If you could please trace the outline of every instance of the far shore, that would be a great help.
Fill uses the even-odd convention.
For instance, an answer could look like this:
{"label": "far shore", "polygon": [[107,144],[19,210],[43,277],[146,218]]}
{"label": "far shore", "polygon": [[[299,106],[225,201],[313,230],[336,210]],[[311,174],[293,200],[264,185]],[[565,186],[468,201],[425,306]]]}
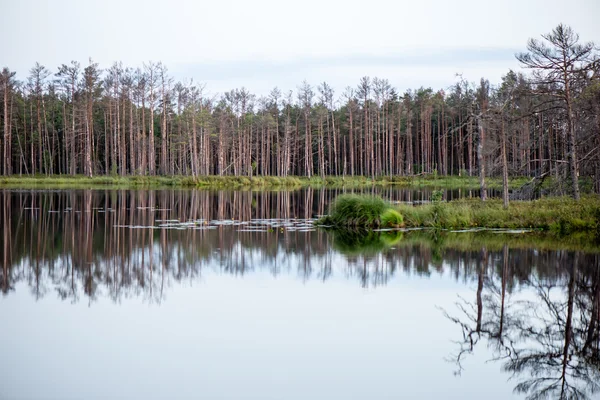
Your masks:
{"label": "far shore", "polygon": [[[283,188],[324,187],[342,187],[357,188],[377,186],[392,186],[408,188],[456,189],[479,190],[479,178],[475,176],[440,176],[434,175],[366,177],[362,176],[315,176],[311,177],[299,176],[280,177],[276,176],[180,176],[96,176],[92,178],[80,175],[22,176],[14,175],[12,176],[0,176],[0,188],[34,188],[38,187],[55,188],[90,188],[94,187],[111,188],[154,188],[167,187],[190,188],[225,189],[260,188],[266,189]],[[520,187],[530,179],[525,177],[516,177],[509,180],[509,188],[514,189]],[[486,182],[488,189],[502,189],[502,178],[488,178]]]}

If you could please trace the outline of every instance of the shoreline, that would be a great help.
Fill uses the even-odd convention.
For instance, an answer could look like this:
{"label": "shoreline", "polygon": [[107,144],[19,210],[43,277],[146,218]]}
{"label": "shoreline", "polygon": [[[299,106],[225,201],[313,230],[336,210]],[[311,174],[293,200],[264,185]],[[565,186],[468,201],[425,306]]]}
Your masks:
{"label": "shoreline", "polygon": [[503,209],[502,199],[489,199],[485,202],[475,199],[463,199],[446,202],[435,202],[418,206],[398,205],[394,208],[402,214],[406,227],[428,227],[452,230],[480,228],[493,229],[530,229],[553,233],[561,236],[582,233],[600,236],[600,197],[596,195],[585,195],[578,201],[568,197],[545,197],[540,199],[528,201],[511,201],[508,209]]}
{"label": "shoreline", "polygon": [[[337,202],[333,204],[330,213],[317,221],[317,225],[339,229],[367,229],[392,227],[413,228],[430,228],[441,230],[501,229],[516,230],[526,229],[552,233],[561,236],[579,233],[588,234],[600,239],[600,195],[585,195],[578,201],[568,197],[544,197],[536,200],[522,201],[511,201],[508,208],[504,209],[502,199],[491,198],[484,202],[477,198],[447,201],[435,200],[429,203],[416,205],[405,204],[379,205],[383,200],[378,196],[352,196],[353,202],[344,201],[338,206]],[[388,208],[400,214],[390,226],[384,214]]]}
{"label": "shoreline", "polygon": [[[374,178],[361,176],[335,176],[317,177],[290,176],[286,177],[270,176],[201,176],[197,177],[185,176],[99,176],[91,178],[82,175],[22,176],[0,176],[0,188],[35,188],[39,187],[58,188],[90,188],[94,187],[113,188],[189,188],[210,189],[271,188],[298,189],[308,187],[346,187],[350,188],[375,187],[387,187],[391,186],[410,189],[456,189],[479,190],[479,178],[475,176],[449,176],[441,177],[432,175],[426,176],[383,176]],[[515,177],[509,180],[509,189],[519,188],[530,179],[525,177]],[[486,182],[488,189],[502,189],[502,178],[488,178]]]}

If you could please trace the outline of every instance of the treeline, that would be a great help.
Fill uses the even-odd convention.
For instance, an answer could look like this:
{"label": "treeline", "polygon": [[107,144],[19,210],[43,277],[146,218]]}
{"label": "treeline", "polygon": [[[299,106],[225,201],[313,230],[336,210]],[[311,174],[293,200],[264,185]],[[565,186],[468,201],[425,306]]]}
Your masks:
{"label": "treeline", "polygon": [[580,44],[576,33],[561,24],[541,40],[529,40],[527,52],[516,56],[532,73],[527,75],[508,71],[497,87],[482,79],[477,85],[462,80],[446,90],[418,89],[400,93],[385,79],[363,77],[356,87],[349,87],[339,96],[325,81],[315,87],[304,81],[294,93],[273,89],[268,96],[255,96],[242,87],[215,97],[208,96],[203,84],[175,82],[164,64],[150,62],[139,68],[129,68],[117,63],[105,70],[91,60],[85,68],[75,61],[61,66],[54,73],[37,63],[24,81],[16,81],[15,73],[4,67],[0,77],[2,174],[164,175],[302,175],[354,175],[375,176],[432,173],[443,175],[525,175],[529,176],[552,175],[570,180],[570,190],[578,197],[577,179],[581,175],[593,177],[598,191],[600,171],[600,57],[592,43]]}

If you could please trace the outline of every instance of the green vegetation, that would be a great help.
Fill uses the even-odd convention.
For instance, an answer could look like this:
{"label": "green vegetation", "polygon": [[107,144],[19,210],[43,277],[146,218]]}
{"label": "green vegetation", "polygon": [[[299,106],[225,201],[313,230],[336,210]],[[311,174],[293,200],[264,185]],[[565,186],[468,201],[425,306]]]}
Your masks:
{"label": "green vegetation", "polygon": [[431,250],[434,260],[442,260],[444,252],[448,250],[455,250],[463,252],[478,252],[485,248],[489,251],[501,251],[505,246],[511,249],[529,249],[534,248],[541,251],[563,250],[572,251],[583,251],[591,253],[600,253],[600,245],[593,235],[578,233],[562,236],[551,233],[538,231],[523,233],[511,233],[500,231],[483,230],[471,232],[453,232],[430,229],[426,230],[400,231],[396,230],[388,231],[378,231],[362,229],[356,230],[342,228],[332,230],[334,248],[347,256],[365,256],[374,255],[392,248],[408,248],[415,247]]}
{"label": "green vegetation", "polygon": [[21,188],[38,187],[81,187],[85,188],[90,187],[134,187],[161,186],[187,186],[188,182],[183,177],[175,178],[166,177],[134,176],[127,177],[109,176],[99,176],[91,178],[81,175],[70,176],[68,175],[60,175],[47,176],[40,175],[31,177],[5,176],[0,177],[0,186],[5,187],[17,187]]}
{"label": "green vegetation", "polygon": [[[475,176],[438,176],[437,173],[417,176],[402,176],[382,177],[376,178],[376,181],[386,185],[394,185],[402,187],[421,188],[439,189],[443,188],[448,189],[465,189],[478,190],[480,186],[479,178]],[[514,177],[509,180],[509,189],[517,189],[530,180],[528,177]],[[490,189],[502,189],[502,178],[496,178],[486,177],[486,186]]]}
{"label": "green vegetation", "polygon": [[[318,220],[317,225],[326,225],[345,232],[349,227],[374,228],[379,226],[417,228],[421,227],[432,228],[437,232],[441,230],[460,230],[501,229],[516,230],[525,229],[548,235],[551,241],[550,247],[571,243],[576,248],[586,242],[585,247],[595,247],[600,237],[600,196],[585,196],[579,201],[566,197],[545,198],[533,201],[514,201],[506,211],[501,200],[491,200],[484,202],[477,199],[467,199],[445,202],[434,192],[432,198],[436,199],[429,204],[415,206],[403,204],[391,209],[382,198],[370,196],[348,195],[338,196],[332,206],[330,215]],[[466,237],[463,231],[457,244],[462,240],[476,242],[482,233]],[[342,240],[349,245],[355,242],[363,248],[363,241],[371,242],[367,234],[367,239]],[[527,234],[517,236],[537,240],[538,236]],[[498,231],[492,231],[490,238],[500,237]],[[504,239],[497,243],[505,243]],[[347,234],[341,233],[342,237]]]}
{"label": "green vegetation", "polygon": [[384,211],[381,216],[381,225],[388,227],[399,227],[403,225],[403,218],[401,214],[396,210],[389,208]]}
{"label": "green vegetation", "polygon": [[557,197],[547,198],[531,201],[513,201],[507,210],[502,209],[502,201],[494,199],[483,202],[477,199],[466,199],[447,202],[434,202],[430,204],[418,206],[398,205],[398,211],[404,216],[404,222],[407,227],[429,227],[445,229],[460,229],[477,227],[515,229],[522,228],[536,229],[553,232],[562,235],[571,234],[577,232],[596,232],[598,228],[600,212],[600,198],[596,196],[584,196],[579,202],[567,197]]}
{"label": "green vegetation", "polygon": [[348,194],[344,194],[337,197],[331,206],[329,215],[323,218],[317,223],[327,225],[332,225],[336,227],[344,226],[345,227],[377,227],[381,225],[381,215],[390,207],[380,197]]}
{"label": "green vegetation", "polygon": [[297,177],[271,177],[221,176],[192,177],[187,176],[100,176],[91,178],[81,175],[75,176],[49,176],[19,177],[15,176],[7,177],[0,177],[0,187],[18,187],[22,188],[33,187],[100,187],[167,187],[212,188],[269,187],[300,187],[307,184]]}
{"label": "green vegetation", "polygon": [[334,248],[347,256],[371,256],[395,248],[407,248],[416,247],[430,250],[434,261],[441,261],[445,252],[449,250],[465,252],[478,252],[485,248],[489,251],[501,251],[505,246],[509,249],[529,249],[534,248],[541,251],[565,250],[570,251],[582,251],[590,253],[600,253],[600,244],[596,236],[585,232],[578,232],[567,235],[562,235],[551,232],[534,231],[518,233],[496,230],[479,230],[463,232],[456,232],[432,229],[405,231],[397,230],[381,231],[362,229],[356,230],[341,228],[332,230]]}
{"label": "green vegetation", "polygon": [[[337,187],[356,188],[378,186],[391,186],[420,189],[424,188],[467,189],[478,190],[479,183],[476,177],[438,177],[432,174],[416,177],[402,176],[369,178],[364,176],[344,177],[337,176],[315,177],[310,178],[294,176],[283,177],[273,176],[202,176],[196,177],[176,175],[172,176],[98,176],[91,178],[81,175],[74,175],[0,176],[0,187],[17,187],[21,188],[34,187],[106,187],[187,187],[210,188],[242,188],[246,187],[261,188],[283,187],[288,188],[315,187]],[[529,179],[520,177],[512,179],[509,186],[513,188],[518,188]],[[486,181],[489,188],[501,188],[503,182],[499,179],[490,178]]]}
{"label": "green vegetation", "polygon": [[340,228],[331,230],[334,239],[333,244],[335,249],[348,256],[369,255],[374,255],[392,248],[408,248],[416,246],[422,249],[430,249],[435,258],[442,260],[444,251],[455,250],[466,252],[478,252],[484,248],[490,251],[501,251],[505,246],[511,249],[529,249],[533,248],[543,251],[561,250],[574,251],[583,251],[591,253],[600,253],[600,244],[594,235],[580,232],[564,236],[548,232],[537,231],[520,233],[512,233],[504,231],[483,230],[464,232],[455,232],[431,229],[424,230],[402,231],[398,230],[384,231]]}
{"label": "green vegetation", "polygon": [[333,245],[336,250],[348,256],[367,255],[376,254],[400,242],[403,236],[403,232],[399,231],[385,231],[385,232],[361,229],[357,230],[347,229],[342,228],[333,230],[334,240]]}
{"label": "green vegetation", "polygon": [[329,225],[337,228],[342,227],[351,227],[370,228],[383,226],[384,227],[399,227],[402,223],[402,215],[379,197],[375,196],[345,194],[337,197],[331,206],[329,215],[322,218],[316,223],[320,225]]}
{"label": "green vegetation", "polygon": [[505,245],[510,249],[527,249],[581,251],[596,253],[600,253],[600,244],[594,236],[586,233],[575,233],[563,236],[548,232],[537,231],[522,233],[510,233],[502,231],[483,230],[468,232],[456,232],[432,230],[417,230],[405,232],[400,243],[396,243],[396,247],[406,247],[415,246],[432,249],[435,253],[447,250],[470,251],[480,251],[484,248],[490,251],[501,251]]}

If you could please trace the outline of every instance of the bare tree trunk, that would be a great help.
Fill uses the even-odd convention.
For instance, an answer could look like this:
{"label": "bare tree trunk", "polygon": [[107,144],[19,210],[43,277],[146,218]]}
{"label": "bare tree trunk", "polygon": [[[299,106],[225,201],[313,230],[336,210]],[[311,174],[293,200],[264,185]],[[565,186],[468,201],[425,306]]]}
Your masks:
{"label": "bare tree trunk", "polygon": [[335,116],[332,108],[331,112],[331,116],[333,135],[333,174],[337,175],[339,174],[338,157],[338,153],[337,149],[338,143],[336,130],[335,123]]}
{"label": "bare tree trunk", "polygon": [[127,123],[126,98],[124,95],[122,99],[121,121],[120,142],[121,155],[120,158],[121,163],[120,167],[121,175],[125,176],[127,172],[127,149],[126,145],[127,131]]}
{"label": "bare tree trunk", "polygon": [[576,144],[575,123],[573,113],[571,95],[570,82],[566,66],[564,69],[565,97],[567,108],[567,123],[569,147],[568,157],[573,196],[575,200],[580,200],[580,193],[578,179],[578,172]]}
{"label": "bare tree trunk", "polygon": [[442,155],[443,158],[442,163],[442,174],[447,177],[448,173],[448,155],[447,130],[447,126],[445,116],[445,112],[444,101],[442,101],[442,107],[441,122],[443,126],[442,133],[443,137],[442,144],[443,148]]}
{"label": "bare tree trunk", "polygon": [[310,133],[310,129],[309,112],[305,110],[305,158],[306,174],[310,179],[312,175],[312,141]]}
{"label": "bare tree trunk", "polygon": [[397,142],[398,148],[397,146],[396,168],[396,172],[399,176],[404,173],[404,151],[402,143],[401,131],[402,113],[402,107],[399,103],[397,114],[397,136],[398,134]]}
{"label": "bare tree trunk", "polygon": [[30,105],[30,119],[31,117],[30,126],[30,147],[31,155],[30,153],[31,162],[32,174],[34,175],[36,174],[36,170],[34,142],[34,132],[33,111],[33,102],[31,102]]}
{"label": "bare tree trunk", "polygon": [[412,112],[407,108],[407,114],[406,149],[407,160],[406,171],[407,175],[412,175],[413,171],[413,149],[412,126]]}
{"label": "bare tree trunk", "polygon": [[281,157],[282,153],[281,149],[279,129],[279,110],[277,104],[276,105],[277,113],[274,115],[276,124],[275,130],[276,144],[276,158],[275,171],[274,171],[276,175],[281,176],[282,174],[282,170],[281,165],[282,167]]}
{"label": "bare tree trunk", "polygon": [[150,63],[147,69],[148,71],[150,93],[149,104],[149,109],[150,115],[149,115],[148,160],[148,170],[150,175],[155,175],[155,170],[156,166],[155,157],[154,130],[154,111],[155,99],[154,94],[156,74],[156,64]]}
{"label": "bare tree trunk", "polygon": [[74,175],[77,173],[77,163],[76,140],[76,136],[77,138],[75,127],[76,113],[75,100],[74,96],[75,92],[75,83],[76,85],[75,79],[71,79],[71,106],[72,110],[71,121],[71,136],[70,140],[71,154],[71,174]]}
{"label": "bare tree trunk", "polygon": [[439,111],[437,114],[437,161],[436,170],[441,176],[443,173],[443,168],[442,147],[441,126],[441,117]]}
{"label": "bare tree trunk", "polygon": [[131,88],[129,88],[128,96],[129,102],[129,146],[130,164],[129,171],[133,176],[135,169],[135,161],[136,157],[135,156],[137,147],[134,138],[134,125],[133,120],[134,122],[133,103],[133,98],[131,94]]}
{"label": "bare tree trunk", "polygon": [[477,156],[479,164],[480,195],[482,201],[487,201],[487,191],[485,179],[485,164],[484,155],[485,135],[485,131],[483,125],[483,121],[480,115],[477,122],[479,130],[479,138],[477,150]]}
{"label": "bare tree trunk", "polygon": [[166,73],[166,69],[163,64],[159,64],[159,71],[161,79],[161,92],[162,108],[161,131],[161,160],[160,171],[162,175],[167,174],[168,170],[168,155],[167,150],[168,146],[167,123],[167,106],[166,79],[165,75]]}
{"label": "bare tree trunk", "polygon": [[[473,153],[473,123],[472,118],[469,118],[468,126],[468,130],[467,135],[468,133],[467,146],[467,154],[469,170],[468,171],[468,175],[471,176],[473,175],[474,164]],[[473,110],[469,109],[469,114],[472,115],[472,111]]]}
{"label": "bare tree trunk", "polygon": [[[223,138],[225,126],[226,125],[224,121],[222,116],[219,130],[218,139],[218,151],[217,149],[218,156],[218,175],[221,176],[223,175],[224,165],[224,143]],[[248,166],[249,169],[251,169],[251,166]]]}
{"label": "bare tree trunk", "polygon": [[142,117],[141,130],[138,136],[139,144],[139,148],[141,148],[141,152],[139,152],[140,158],[138,163],[139,169],[139,175],[146,175],[147,165],[146,161],[147,159],[146,151],[147,153],[146,138],[146,131],[145,100],[145,94],[142,90]]}
{"label": "bare tree trunk", "polygon": [[190,142],[190,147],[192,151],[192,160],[191,164],[192,174],[195,178],[199,175],[198,170],[198,159],[197,136],[197,127],[196,120],[195,103],[194,105],[195,99],[193,99],[192,110],[192,133],[189,140]]}
{"label": "bare tree trunk", "polygon": [[355,175],[355,168],[354,151],[355,153],[354,146],[354,137],[353,132],[354,134],[353,117],[352,106],[353,105],[349,104],[349,139],[350,171],[350,175],[353,176]]}
{"label": "bare tree trunk", "polygon": [[[105,123],[105,127],[104,131],[105,141],[104,158],[105,166],[106,171],[105,172],[107,175],[109,172],[109,147],[108,132],[107,126],[111,123],[107,124]],[[107,114],[105,110],[104,115],[105,122],[107,120]],[[109,110],[109,114],[110,116],[110,112]]]}
{"label": "bare tree trunk", "polygon": [[40,88],[40,92],[38,94],[36,104],[37,127],[38,143],[38,169],[40,173],[43,173],[43,156],[42,127],[42,123],[40,113],[40,107],[42,93]]}
{"label": "bare tree trunk", "polygon": [[11,167],[12,167],[11,160],[12,159],[11,144],[12,141],[11,134],[10,118],[8,108],[9,90],[9,86],[10,74],[2,74],[7,76],[2,76],[4,85],[4,94],[3,98],[4,118],[4,154],[3,158],[4,166],[4,175],[11,175],[12,172]]}
{"label": "bare tree trunk", "polygon": [[508,164],[506,150],[506,134],[505,130],[504,119],[501,115],[501,150],[502,164],[503,186],[503,208],[507,209],[509,205],[508,177]]}
{"label": "bare tree trunk", "polygon": [[324,142],[324,138],[322,117],[320,115],[318,122],[318,150],[319,174],[323,180],[324,179],[325,173],[325,165]]}
{"label": "bare tree trunk", "polygon": [[91,159],[92,155],[92,147],[93,125],[93,106],[92,102],[90,98],[88,98],[87,112],[86,119],[86,132],[85,155],[85,172],[88,177],[93,177],[92,167],[92,163]]}
{"label": "bare tree trunk", "polygon": [[156,171],[155,170],[156,165],[155,158],[154,130],[154,95],[153,90],[151,87],[150,102],[150,110],[149,129],[148,152],[148,169],[150,175],[155,175]]}
{"label": "bare tree trunk", "polygon": [[123,175],[123,162],[122,152],[123,150],[121,146],[120,136],[121,132],[121,117],[119,101],[118,80],[117,76],[117,82],[115,90],[115,112],[116,116],[115,135],[114,152],[115,150],[115,160],[118,165],[114,172],[117,173],[117,168],[121,175]]}
{"label": "bare tree trunk", "polygon": [[464,157],[464,142],[462,122],[462,116],[460,113],[461,111],[459,110],[459,119],[458,134],[459,132],[458,141],[458,153],[459,161],[458,159],[459,176],[462,176],[463,172],[467,169],[466,168]]}

